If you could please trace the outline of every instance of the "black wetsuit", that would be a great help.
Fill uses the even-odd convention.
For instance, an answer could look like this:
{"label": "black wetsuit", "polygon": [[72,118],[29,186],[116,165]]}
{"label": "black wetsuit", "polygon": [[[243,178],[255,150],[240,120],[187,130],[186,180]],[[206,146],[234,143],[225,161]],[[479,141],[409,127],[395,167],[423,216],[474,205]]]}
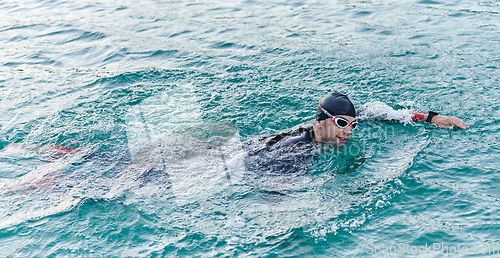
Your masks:
{"label": "black wetsuit", "polygon": [[309,168],[310,162],[310,158],[317,153],[316,143],[314,139],[314,133],[312,125],[307,126],[302,124],[291,129],[286,130],[279,133],[246,141],[244,147],[248,153],[245,159],[246,170],[255,172],[259,174],[276,174],[303,173]]}

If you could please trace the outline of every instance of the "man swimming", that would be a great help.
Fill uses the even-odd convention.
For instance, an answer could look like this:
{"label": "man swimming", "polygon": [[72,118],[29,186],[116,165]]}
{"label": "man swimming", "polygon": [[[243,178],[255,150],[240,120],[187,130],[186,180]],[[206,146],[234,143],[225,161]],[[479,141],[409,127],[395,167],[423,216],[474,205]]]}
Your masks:
{"label": "man swimming", "polygon": [[[308,159],[322,151],[318,147],[325,143],[330,145],[341,146],[345,145],[350,138],[352,133],[358,126],[358,122],[365,117],[377,120],[391,120],[381,114],[368,114],[369,108],[363,107],[357,110],[347,96],[340,93],[334,92],[323,97],[319,103],[314,121],[303,124],[276,134],[249,139],[242,144],[245,151],[244,163],[246,171],[253,171],[259,174],[276,174],[280,175],[306,171],[310,163]],[[168,182],[172,167],[182,167],[183,162],[202,157],[210,157],[206,159],[223,165],[226,171],[228,166],[221,146],[230,140],[238,132],[234,124],[227,122],[206,122],[204,126],[192,128],[183,133],[170,135],[152,142],[133,155],[130,166],[124,174],[135,174],[140,182]],[[48,156],[48,161],[68,158],[84,151],[83,159],[99,158],[100,154],[84,148],[71,148],[58,145],[54,147],[44,146],[25,147],[26,149],[38,152],[43,156]],[[412,111],[408,113],[413,121],[418,122],[425,121],[437,126],[450,129],[456,126],[465,130],[468,125],[456,117],[443,116],[433,112],[426,114]],[[3,150],[4,153],[8,148],[23,147],[18,144],[12,144]],[[48,180],[44,178],[41,182],[45,185]],[[56,175],[54,181],[60,177]],[[240,150],[231,151],[236,152]]]}
{"label": "man swimming", "polygon": [[[320,101],[316,114],[316,121],[314,124],[314,138],[316,142],[333,142],[341,145],[346,143],[349,139],[352,132],[358,125],[356,118],[360,112],[356,113],[354,106],[348,98],[348,97],[338,92],[334,92],[326,96]],[[444,128],[451,129],[455,126],[463,129],[467,129],[468,125],[460,119],[456,117],[438,115],[438,113],[431,111],[427,114],[411,111],[412,115],[412,120],[415,122],[427,122],[439,127]]]}
{"label": "man swimming", "polygon": [[[364,115],[365,109],[356,110],[354,106],[347,96],[338,92],[334,92],[327,95],[320,100],[316,113],[316,119],[312,125],[307,123],[291,129],[272,135],[259,138],[257,142],[253,140],[248,141],[244,147],[249,152],[245,162],[248,169],[256,171],[260,168],[266,167],[267,172],[280,174],[293,172],[308,167],[307,162],[300,162],[317,153],[317,144],[330,143],[337,146],[343,146],[350,138],[352,133],[358,126],[358,118]],[[451,129],[455,126],[464,129],[469,128],[467,124],[457,117],[438,115],[438,113],[430,111],[426,114],[410,110],[411,118],[414,122],[427,122],[439,127],[444,128]],[[390,120],[382,117],[380,120]]]}

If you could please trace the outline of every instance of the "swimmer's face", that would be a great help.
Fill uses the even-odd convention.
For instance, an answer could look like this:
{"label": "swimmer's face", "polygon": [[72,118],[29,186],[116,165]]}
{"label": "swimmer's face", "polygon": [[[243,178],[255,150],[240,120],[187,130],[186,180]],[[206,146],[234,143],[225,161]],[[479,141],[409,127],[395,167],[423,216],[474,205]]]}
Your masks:
{"label": "swimmer's face", "polygon": [[[319,130],[322,136],[323,141],[335,143],[339,145],[344,145],[349,139],[352,132],[352,127],[350,126],[343,128],[338,127],[332,119],[325,119],[323,125],[324,129]],[[353,117],[344,115],[340,115],[337,117],[341,117],[345,119],[350,123],[351,123],[357,120]]]}

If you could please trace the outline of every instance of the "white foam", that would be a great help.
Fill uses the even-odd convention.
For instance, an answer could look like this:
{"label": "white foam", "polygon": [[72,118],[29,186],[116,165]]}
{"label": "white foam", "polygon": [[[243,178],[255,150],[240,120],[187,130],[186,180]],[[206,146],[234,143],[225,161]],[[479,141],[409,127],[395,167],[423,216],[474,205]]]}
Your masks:
{"label": "white foam", "polygon": [[395,110],[386,104],[378,101],[373,101],[375,102],[370,102],[365,104],[358,109],[358,114],[357,119],[360,121],[370,120],[395,121],[407,124],[412,122],[412,115],[410,110],[404,109],[399,110]]}
{"label": "white foam", "polygon": [[133,155],[139,150],[152,142],[168,135],[175,131],[183,129],[199,124],[203,121],[197,95],[193,94],[194,90],[194,85],[187,84],[148,98],[142,101],[139,105],[131,106],[124,118],[126,126],[129,152]]}

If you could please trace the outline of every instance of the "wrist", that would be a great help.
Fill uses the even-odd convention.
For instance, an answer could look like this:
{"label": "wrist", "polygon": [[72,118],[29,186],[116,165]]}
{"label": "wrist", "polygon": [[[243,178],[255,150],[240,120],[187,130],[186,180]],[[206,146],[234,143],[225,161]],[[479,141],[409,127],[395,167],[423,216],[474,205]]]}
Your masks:
{"label": "wrist", "polygon": [[429,123],[431,123],[434,116],[437,116],[438,114],[437,112],[429,111],[428,115],[425,117],[425,121]]}

